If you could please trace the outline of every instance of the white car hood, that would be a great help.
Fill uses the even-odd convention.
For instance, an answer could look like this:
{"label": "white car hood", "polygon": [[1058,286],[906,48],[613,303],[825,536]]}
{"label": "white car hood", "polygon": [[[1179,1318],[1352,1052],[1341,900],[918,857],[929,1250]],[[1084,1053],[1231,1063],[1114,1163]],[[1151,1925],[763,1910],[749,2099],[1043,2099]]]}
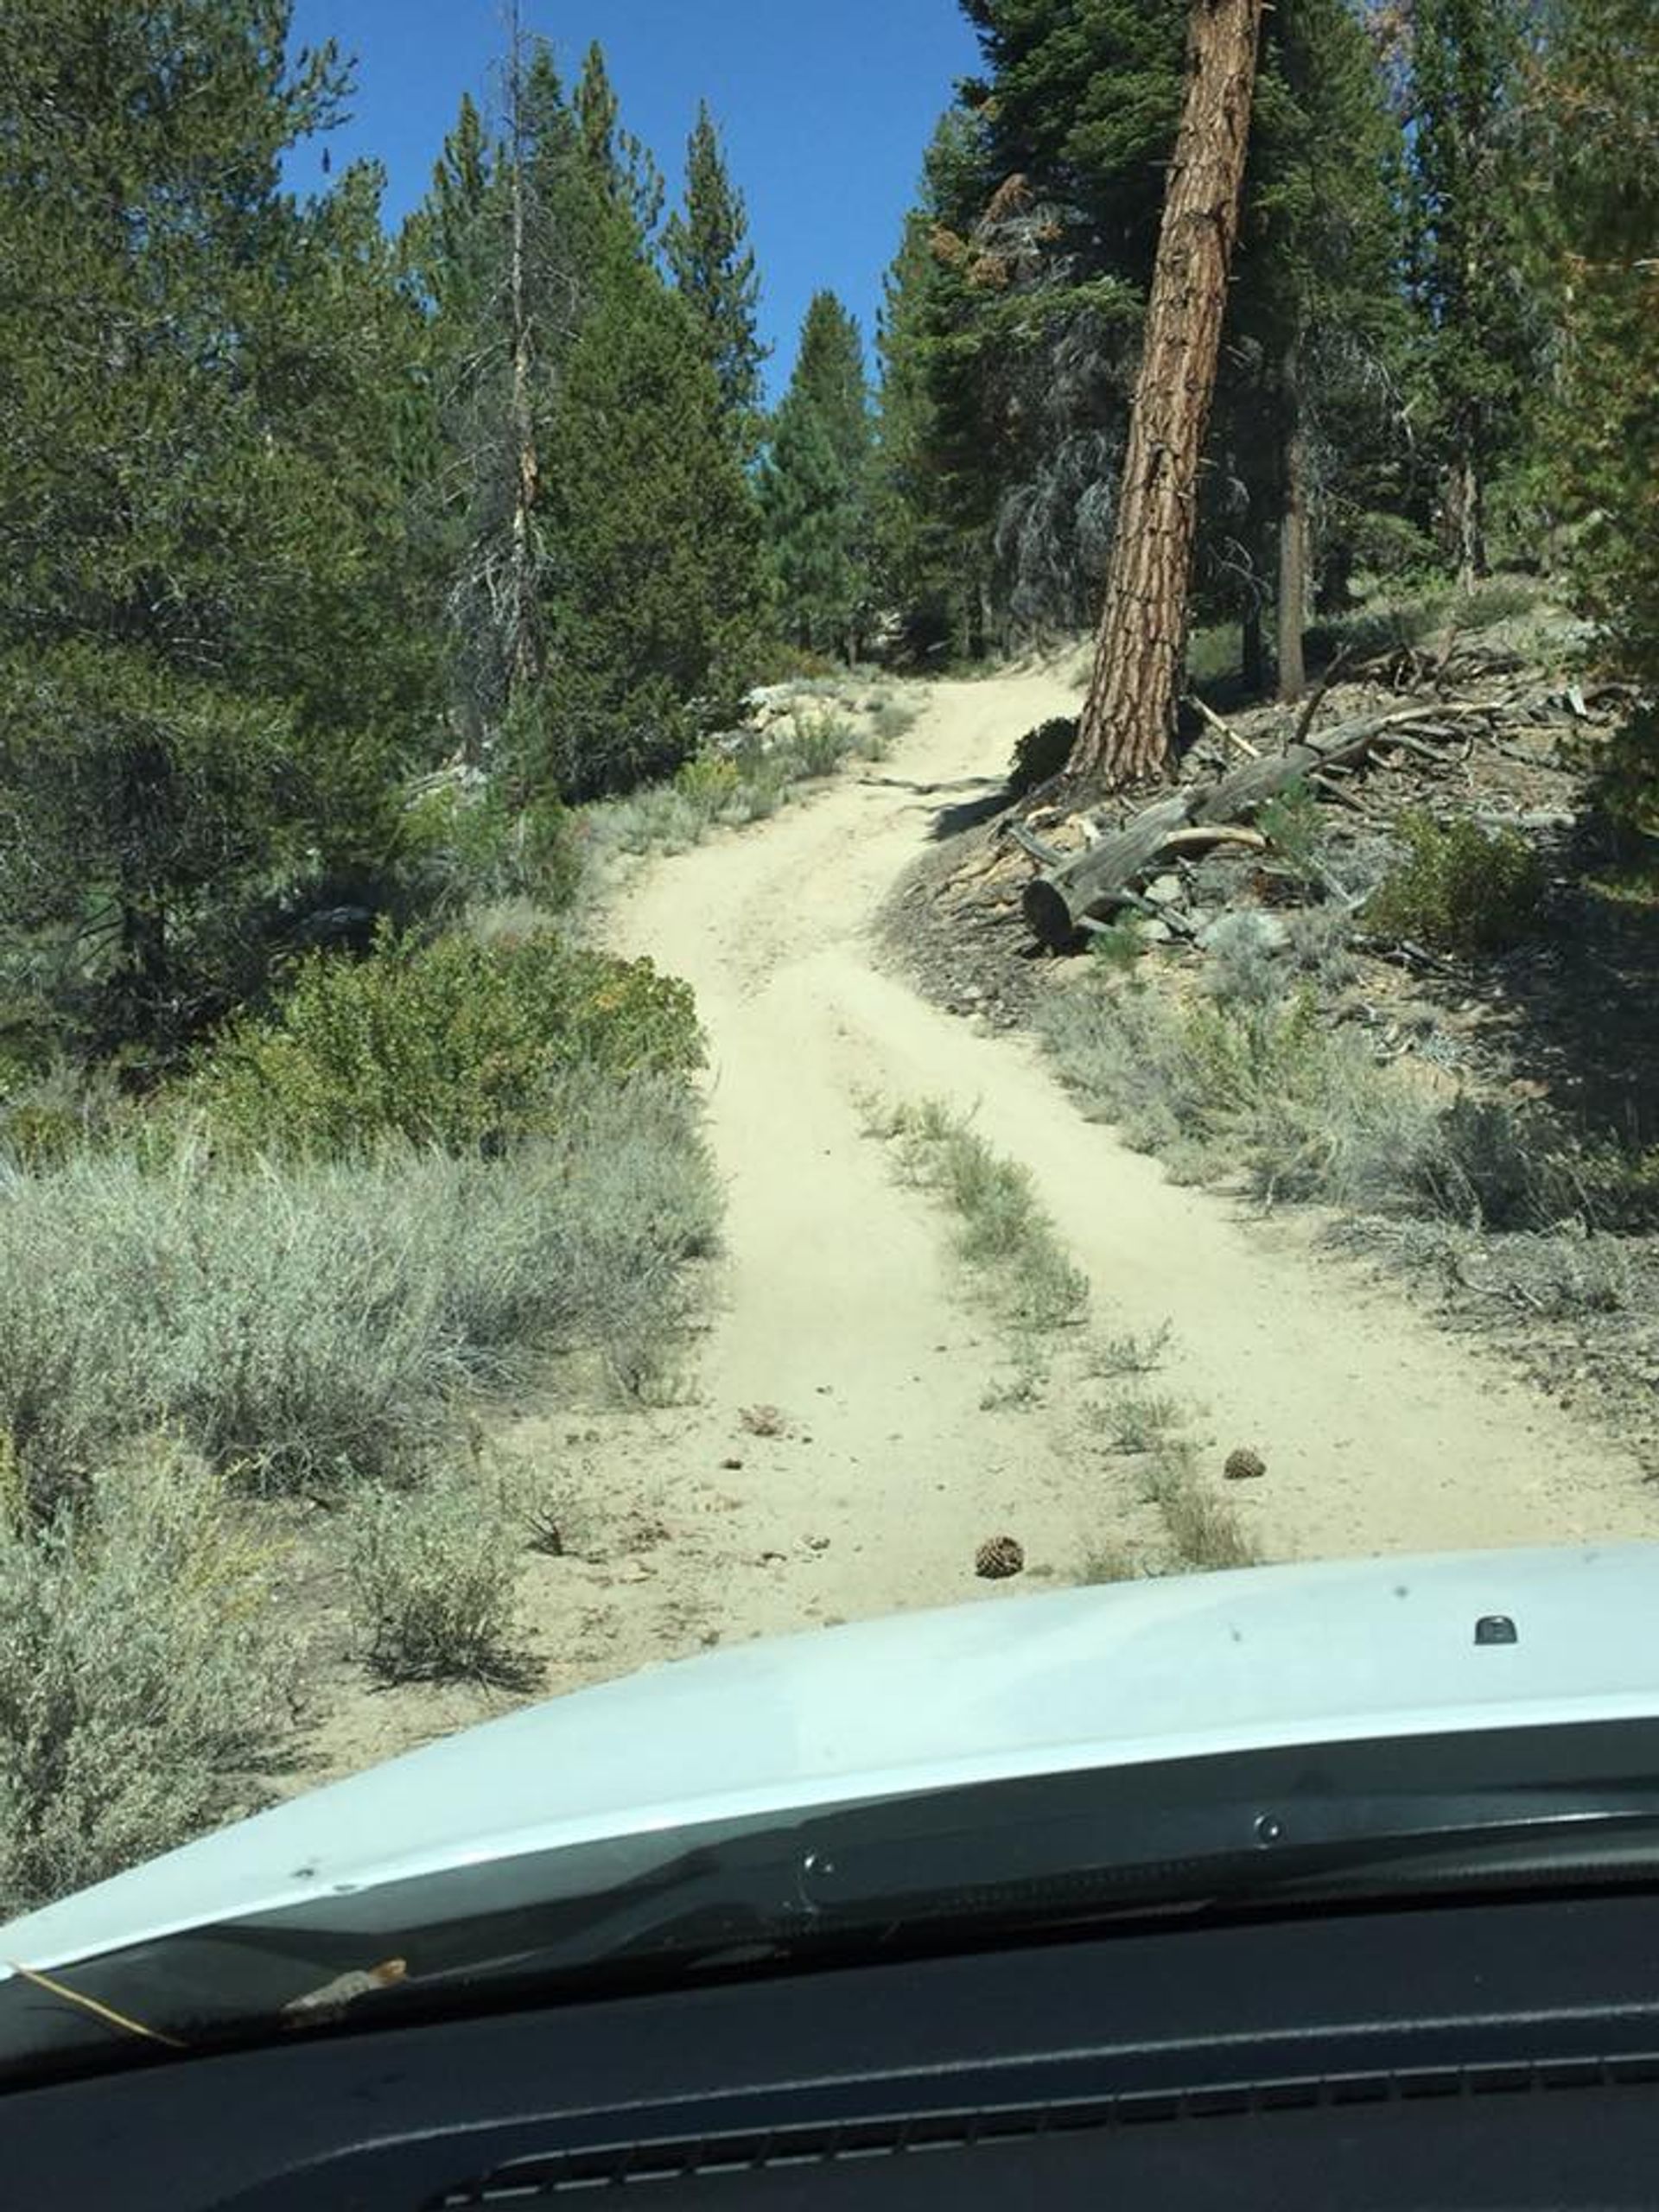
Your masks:
{"label": "white car hood", "polygon": [[[266,1912],[420,1876],[710,1821],[1026,1775],[1300,1743],[1659,1715],[1659,1544],[1336,1561],[1156,1580],[961,1606],[735,1647],[552,1700],[459,1734],[230,1827],[0,1929],[0,1960],[45,1968],[229,1917]],[[1478,1644],[1476,1623],[1496,1615],[1515,1623],[1516,1641]]]}

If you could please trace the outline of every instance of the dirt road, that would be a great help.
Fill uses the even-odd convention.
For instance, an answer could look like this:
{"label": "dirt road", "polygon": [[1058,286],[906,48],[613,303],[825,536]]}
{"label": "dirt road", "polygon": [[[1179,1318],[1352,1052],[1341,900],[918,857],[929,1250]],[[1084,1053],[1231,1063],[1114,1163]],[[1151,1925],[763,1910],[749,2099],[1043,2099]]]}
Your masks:
{"label": "dirt road", "polygon": [[[1025,1162],[1092,1287],[1095,1324],[1106,1331],[1173,1329],[1162,1370],[1147,1386],[1190,1402],[1207,1479],[1241,1443],[1265,1458],[1265,1478],[1226,1488],[1264,1555],[1275,1558],[1659,1535],[1659,1503],[1631,1461],[1468,1343],[1445,1336],[1359,1268],[1315,1249],[1303,1224],[1257,1219],[1224,1198],[1168,1185],[1157,1165],[1083,1120],[1032,1045],[937,1011],[880,966],[872,924],[894,880],[927,845],[941,813],[996,781],[1014,735],[1072,702],[1051,678],[1013,677],[934,688],[925,716],[886,763],[844,778],[773,819],[641,870],[609,915],[611,941],[691,980],[709,1037],[709,1128],[728,1191],[728,1255],[713,1272],[714,1313],[677,1401],[652,1411],[525,1412],[500,1440],[569,1477],[591,1519],[592,1538],[528,1567],[524,1620],[543,1694],[723,1641],[1075,1580],[1090,1546],[1145,1540],[1156,1522],[1128,1463],[1106,1451],[1091,1394],[1056,1385],[1035,1405],[982,1404],[1008,1349],[970,1294],[933,1200],[894,1181],[889,1149],[867,1135],[863,1099],[946,1098],[1000,1150]],[[322,1769],[344,1772],[518,1700],[465,1683],[342,1695],[316,1746]],[[1025,1545],[1027,1574],[1002,1584],[975,1580],[976,1545],[1006,1530]]]}
{"label": "dirt road", "polygon": [[[760,829],[730,835],[652,868],[617,910],[611,936],[690,979],[711,1040],[710,1128],[729,1191],[728,1297],[700,1360],[699,1402],[661,1418],[657,1469],[671,1518],[695,1497],[725,1500],[722,1552],[735,1564],[698,1601],[722,1634],[969,1594],[976,1543],[1002,1527],[1020,1535],[1033,1564],[1068,1578],[1089,1535],[1110,1535],[1112,1481],[1075,1405],[988,1412],[980,1404],[999,1346],[970,1301],[931,1202],[895,1185],[882,1147],[865,1134],[861,1097],[945,1096],[996,1147],[1029,1166],[1110,1326],[1173,1325],[1164,1382],[1198,1403],[1213,1471],[1233,1444],[1252,1444],[1268,1462],[1266,1479],[1231,1492],[1269,1557],[1656,1534],[1659,1509],[1624,1458],[1465,1344],[1449,1339],[1358,1270],[1312,1249],[1305,1227],[1250,1218],[1224,1198],[1168,1185],[1156,1165],[1082,1120],[1027,1040],[984,1035],[925,1003],[878,965],[870,925],[894,879],[930,839],[938,811],[998,775],[1017,733],[1071,702],[1051,678],[1014,677],[936,688],[925,716],[892,758]],[[777,1408],[791,1434],[749,1434],[740,1408]]]}

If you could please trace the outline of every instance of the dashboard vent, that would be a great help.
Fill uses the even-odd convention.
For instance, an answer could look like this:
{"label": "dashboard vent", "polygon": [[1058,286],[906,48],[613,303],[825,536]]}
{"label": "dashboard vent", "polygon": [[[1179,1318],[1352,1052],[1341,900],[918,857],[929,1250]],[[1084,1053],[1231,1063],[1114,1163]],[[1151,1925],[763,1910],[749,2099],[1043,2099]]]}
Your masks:
{"label": "dashboard vent", "polygon": [[432,2201],[431,2212],[524,2202],[577,2192],[673,2181],[974,2149],[1083,2130],[1402,2101],[1528,2094],[1566,2088],[1659,2083],[1659,2052],[1605,2060],[1580,2057],[1296,2077],[891,2117],[782,2124],[775,2127],[615,2141],[516,2159]]}

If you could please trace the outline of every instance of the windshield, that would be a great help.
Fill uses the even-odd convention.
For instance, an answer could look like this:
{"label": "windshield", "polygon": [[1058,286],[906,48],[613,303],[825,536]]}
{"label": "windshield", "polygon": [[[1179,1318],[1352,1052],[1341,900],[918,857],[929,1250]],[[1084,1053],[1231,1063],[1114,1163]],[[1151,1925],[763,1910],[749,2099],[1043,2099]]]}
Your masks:
{"label": "windshield", "polygon": [[[1178,1753],[1453,1728],[1639,1712],[1659,1694],[1631,1587],[1605,1615],[1580,1567],[1659,1535],[1659,14],[1638,0],[725,0],[0,1],[0,1918],[18,1918],[474,1726],[661,1669],[649,1687],[402,1791],[385,1827],[327,1800],[292,1859],[238,1844],[175,1875],[0,1947],[31,1973],[210,1917],[188,1971],[114,1976],[109,2005],[183,2036],[365,1975],[341,2001],[401,2005],[434,1986],[422,1918],[266,1952],[233,1904],[238,1866],[276,1913],[348,1846],[359,1890],[491,1855],[535,1870],[550,1955],[657,1939],[692,1873],[678,1829],[765,1802],[760,1870],[798,1864],[791,1796],[920,1797],[994,1744],[1001,1767],[1139,1760],[1133,1892],[1180,1818]],[[1561,1548],[1560,1603],[1484,1564],[1433,1600],[1395,1558]],[[548,1834],[626,1833],[647,1804],[663,1854],[581,1882]],[[969,1624],[876,1650],[837,1629],[959,1606]],[[13,1980],[4,2007],[66,2035],[75,2003]],[[800,1936],[739,1881],[744,1942]],[[927,1918],[925,1872],[881,1891],[899,1927]],[[1366,1584],[1232,1573],[1380,1561]],[[1399,1813],[1383,1775],[1355,1801],[1382,1838]],[[789,1904],[838,1928],[833,1883]],[[1039,1592],[1088,1600],[1039,1634]]]}

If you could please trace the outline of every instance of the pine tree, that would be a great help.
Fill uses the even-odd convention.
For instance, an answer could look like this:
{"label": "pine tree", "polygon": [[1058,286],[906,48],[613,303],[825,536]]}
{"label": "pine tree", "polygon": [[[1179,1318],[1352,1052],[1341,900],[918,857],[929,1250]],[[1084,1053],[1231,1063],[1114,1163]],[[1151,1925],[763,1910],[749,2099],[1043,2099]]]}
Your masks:
{"label": "pine tree", "polygon": [[288,8],[278,0],[179,0],[169,10],[111,10],[100,0],[0,0],[0,925],[70,933],[110,981],[104,1016],[120,1031],[177,1037],[221,1007],[253,958],[251,911],[289,884],[373,859],[391,835],[392,775],[420,726],[429,670],[410,599],[416,569],[385,474],[414,391],[415,315],[393,283],[373,174],[354,170],[321,202],[301,207],[280,189],[282,153],[336,115],[347,80],[330,48],[287,66]]}
{"label": "pine tree", "polygon": [[1516,452],[1524,397],[1537,372],[1540,334],[1529,312],[1517,109],[1524,0],[1415,0],[1411,32],[1409,161],[1412,283],[1424,330],[1423,369],[1442,473],[1442,530],[1465,586],[1488,572],[1488,506],[1495,477]]}
{"label": "pine tree", "polygon": [[547,596],[550,648],[538,737],[520,752],[517,771],[532,787],[550,783],[569,798],[583,799],[672,771],[690,752],[701,730],[731,720],[747,682],[760,600],[759,519],[753,493],[730,442],[717,385],[685,308],[635,247],[625,226],[566,364],[546,423],[550,469],[544,524],[553,551]]}
{"label": "pine tree", "polygon": [[597,41],[589,45],[574,97],[574,111],[582,151],[592,174],[601,181],[607,194],[629,213],[646,243],[653,239],[661,218],[665,194],[662,176],[650,151],[635,136],[621,128],[619,101],[610,80],[602,49]]}
{"label": "pine tree", "polygon": [[580,289],[582,255],[572,217],[569,179],[577,166],[575,127],[549,49],[538,42],[515,43],[505,73],[503,135],[494,141],[467,98],[436,168],[430,194],[404,229],[404,256],[427,314],[425,354],[439,444],[423,506],[435,556],[445,572],[442,601],[452,715],[469,759],[486,760],[503,723],[535,692],[543,648],[539,598],[545,550],[537,509],[541,475],[537,428]]}
{"label": "pine tree", "polygon": [[[952,480],[957,516],[975,518],[989,548],[988,595],[1001,618],[1022,634],[1089,620],[1098,603],[1159,219],[1161,181],[1179,110],[1185,10],[1178,0],[964,0],[981,35],[988,76],[964,87],[949,201],[931,187],[924,200],[936,266],[922,281],[912,254],[909,287],[928,300],[929,334],[919,341],[938,470]],[[1210,615],[1243,614],[1258,636],[1261,611],[1282,597],[1289,688],[1294,689],[1299,564],[1339,589],[1402,450],[1398,222],[1387,172],[1400,143],[1380,67],[1347,0],[1287,0],[1268,16],[1229,324],[1200,493],[1194,605]],[[1305,527],[1278,528],[1283,507],[1303,509]],[[1287,562],[1288,589],[1276,592],[1276,571]]]}
{"label": "pine tree", "polygon": [[1114,503],[1160,219],[1164,170],[1180,111],[1186,10],[1181,0],[963,0],[980,33],[988,76],[963,86],[965,116],[935,239],[956,295],[948,334],[931,349],[943,426],[948,432],[957,515],[982,532],[980,639],[1080,626],[1096,615],[1111,542]]}
{"label": "pine tree", "polygon": [[1278,616],[1278,683],[1281,698],[1297,698],[1305,681],[1302,635],[1319,569],[1339,593],[1373,503],[1386,497],[1410,326],[1397,281],[1403,245],[1392,185],[1401,138],[1375,50],[1346,0],[1286,0],[1270,13],[1261,67],[1227,349],[1217,392],[1214,477],[1243,493],[1243,508],[1231,534],[1249,549],[1244,612],[1273,599]]}
{"label": "pine tree", "polygon": [[1172,161],[1093,671],[1066,773],[1069,779],[1103,782],[1109,788],[1165,768],[1173,742],[1176,691],[1184,670],[1198,477],[1219,352],[1230,258],[1243,191],[1263,0],[1192,0],[1185,99]]}
{"label": "pine tree", "polygon": [[762,369],[769,350],[758,336],[759,282],[743,200],[730,181],[716,127],[704,103],[688,144],[684,210],[671,216],[664,238],[664,262],[698,331],[703,356],[717,377],[726,419],[735,450],[747,467],[757,455],[762,431]]}
{"label": "pine tree", "polygon": [[880,368],[872,519],[879,591],[912,653],[924,655],[950,644],[965,655],[983,652],[994,554],[992,529],[1011,425],[1004,419],[999,438],[991,422],[996,410],[982,298],[969,283],[957,229],[981,196],[982,135],[970,118],[953,108],[941,119],[925,159],[921,203],[907,214],[900,250],[887,277],[878,339]]}
{"label": "pine tree", "polygon": [[[515,128],[491,159],[469,161],[473,134],[464,115],[411,236],[414,249],[436,257],[423,276],[435,351],[454,376],[447,460],[452,666],[457,698],[471,702],[485,757],[515,798],[593,796],[674,766],[709,723],[729,715],[747,677],[746,654],[760,617],[758,519],[690,310],[658,273],[644,226],[639,175],[598,49],[589,54],[575,97],[567,99],[545,45],[534,43],[521,69]],[[515,662],[519,585],[528,589],[534,669]]]}
{"label": "pine tree", "polygon": [[832,292],[820,291],[808,306],[795,371],[777,415],[760,486],[776,607],[785,634],[803,645],[856,659],[868,615],[873,432],[861,340],[856,323]]}
{"label": "pine tree", "polygon": [[1644,0],[1559,0],[1549,16],[1534,104],[1543,127],[1535,145],[1548,194],[1542,215],[1554,263],[1561,337],[1561,372],[1548,423],[1556,504],[1575,523],[1572,570],[1580,604],[1601,627],[1601,649],[1638,688],[1637,705],[1607,753],[1601,787],[1617,824],[1635,837],[1649,869],[1659,837],[1659,22]]}

